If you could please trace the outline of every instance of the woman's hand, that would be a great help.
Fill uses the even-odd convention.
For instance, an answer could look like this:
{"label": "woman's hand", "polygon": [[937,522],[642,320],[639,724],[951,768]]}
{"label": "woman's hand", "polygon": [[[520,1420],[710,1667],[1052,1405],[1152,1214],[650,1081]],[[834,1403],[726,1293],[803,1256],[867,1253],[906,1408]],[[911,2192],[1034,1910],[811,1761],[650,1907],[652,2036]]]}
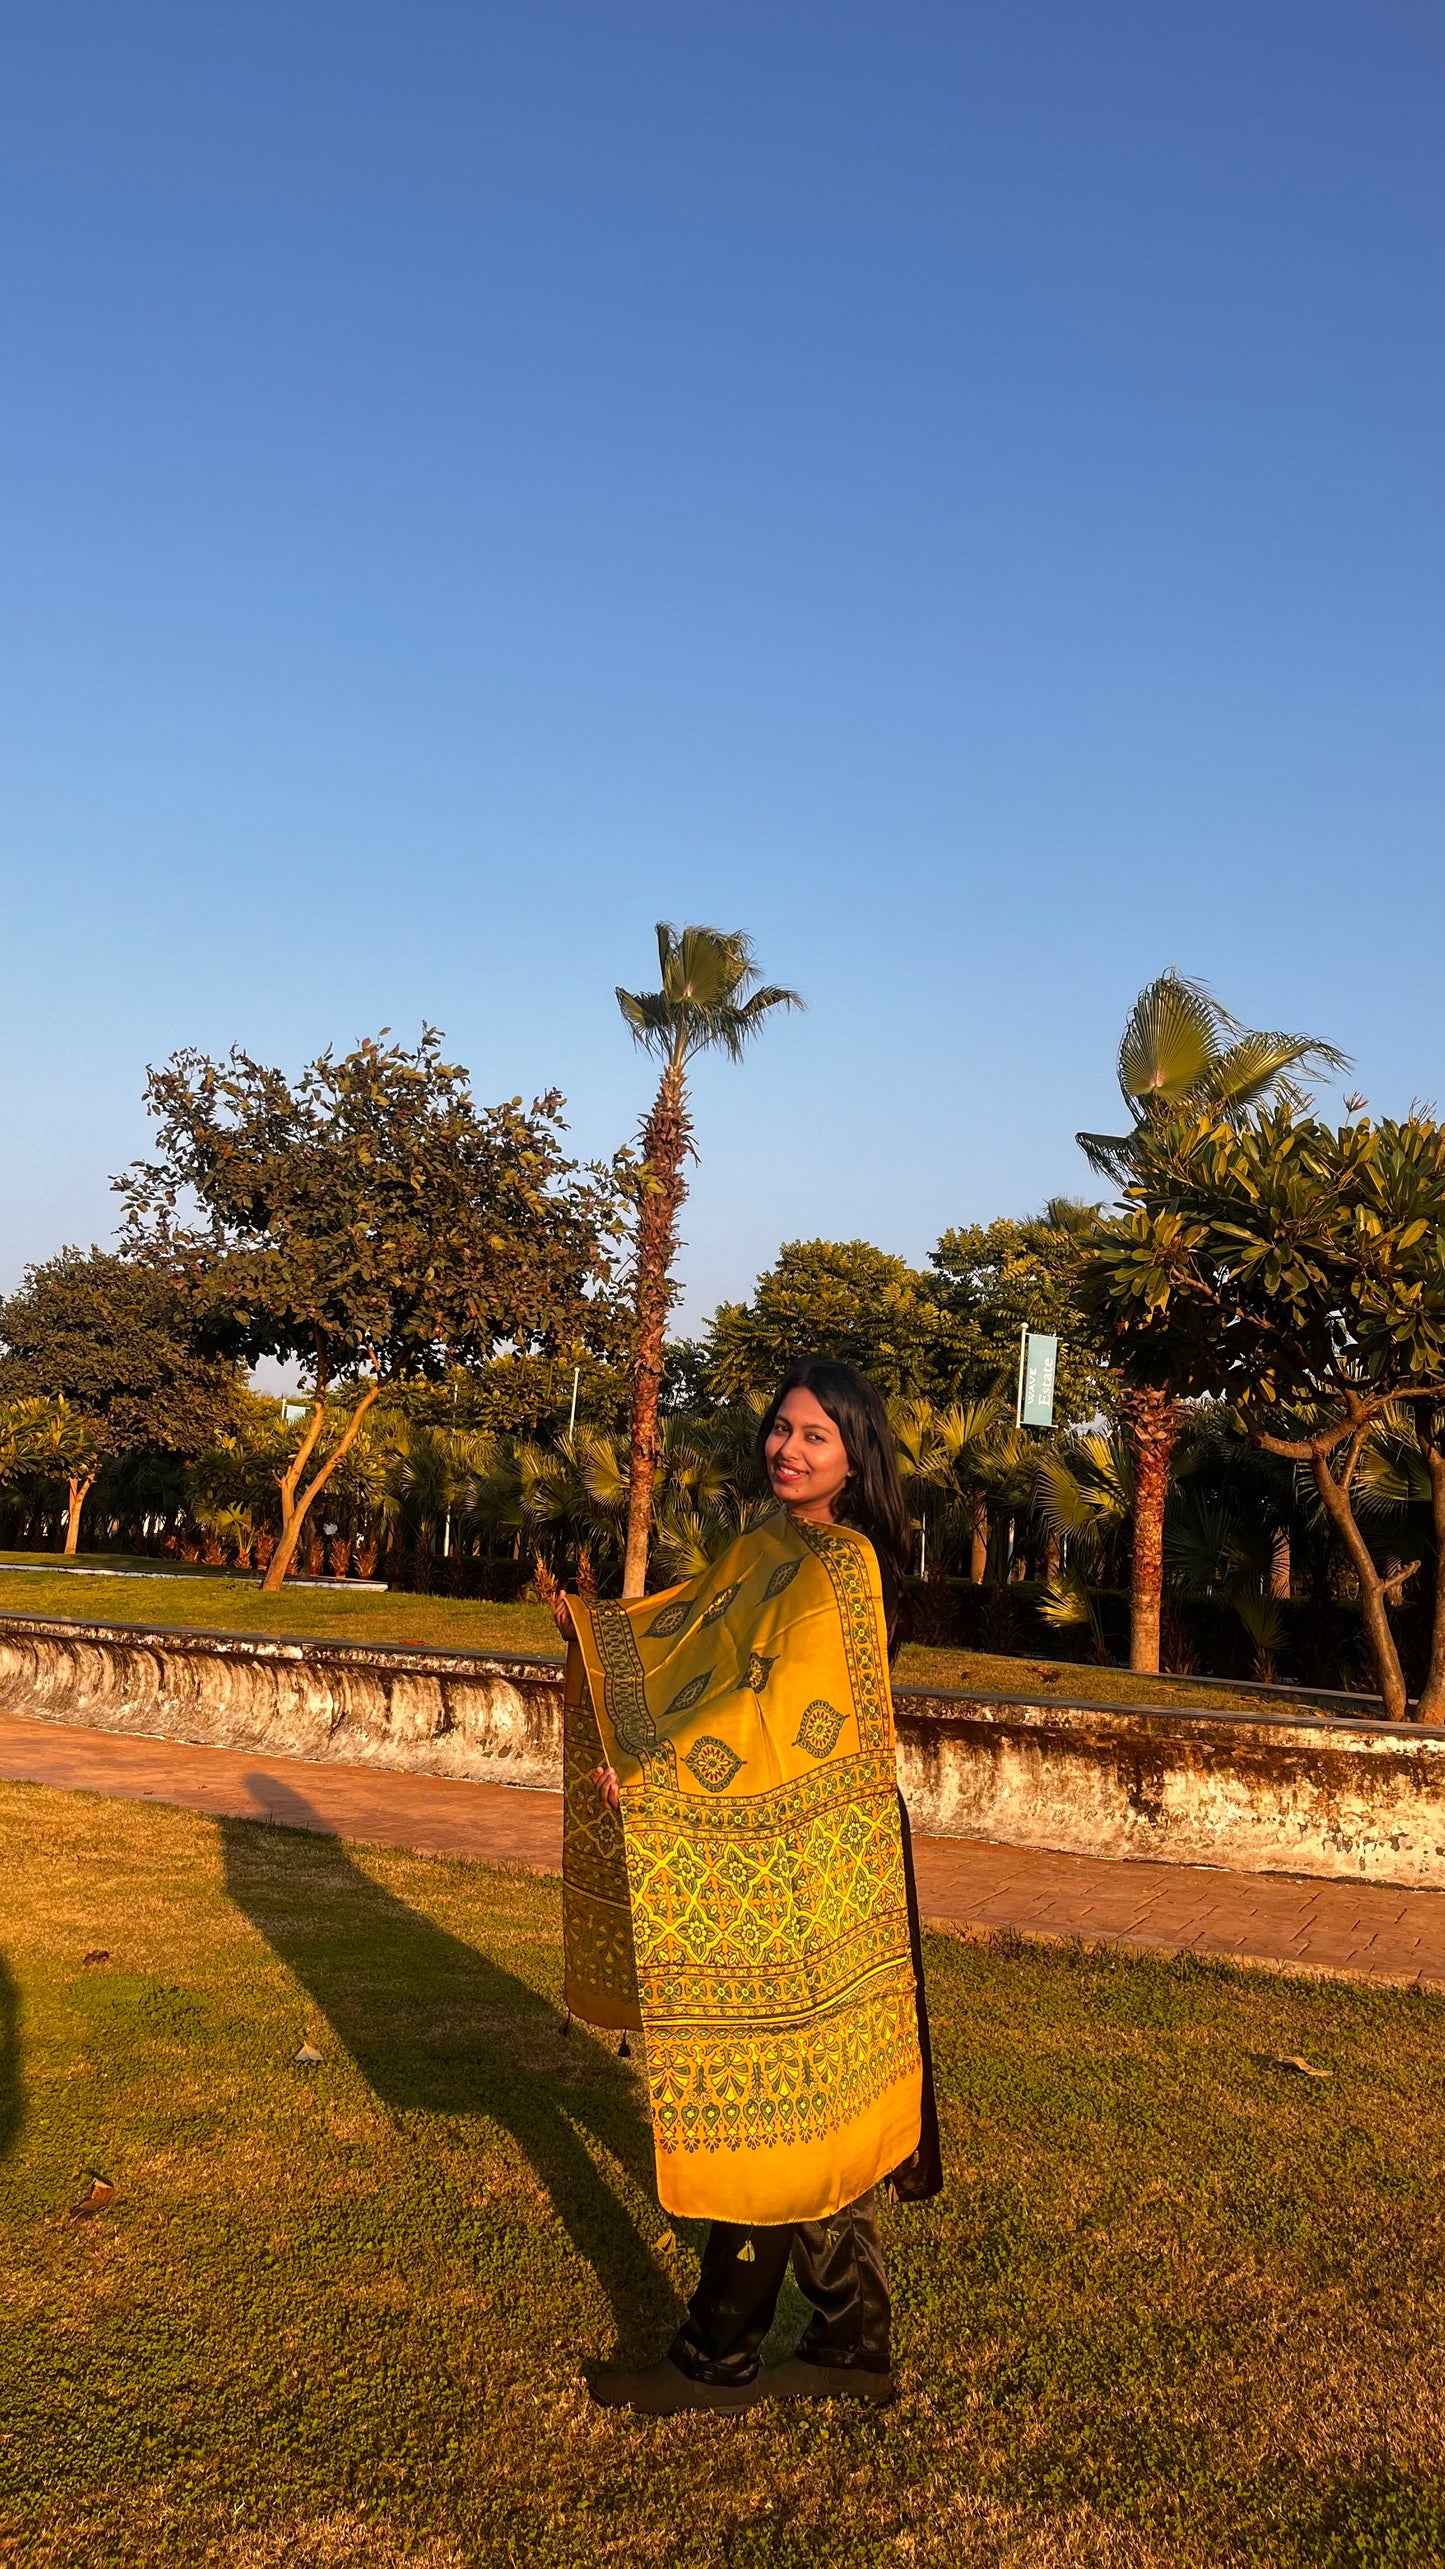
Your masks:
{"label": "woman's hand", "polygon": [[567,1642],[575,1638],[575,1629],[565,1595],[560,1593],[554,1601],[552,1610],[559,1633]]}
{"label": "woman's hand", "polygon": [[593,1771],[592,1780],[594,1791],[598,1800],[616,1813],[620,1807],[620,1787],[618,1775],[610,1766],[601,1766]]}

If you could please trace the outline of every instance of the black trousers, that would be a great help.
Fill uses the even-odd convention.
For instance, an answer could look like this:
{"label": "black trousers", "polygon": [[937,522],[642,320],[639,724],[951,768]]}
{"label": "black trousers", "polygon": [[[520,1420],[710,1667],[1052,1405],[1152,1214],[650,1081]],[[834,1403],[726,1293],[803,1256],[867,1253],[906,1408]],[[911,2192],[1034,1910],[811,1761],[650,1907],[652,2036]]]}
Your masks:
{"label": "black trousers", "polygon": [[770,2327],[790,2258],[798,2285],[814,2312],[797,2353],[812,2364],[885,2372],[891,2370],[890,2303],[872,2192],[822,2222],[748,2229],[715,2221],[705,2244],[699,2281],[682,2327],[669,2351],[672,2361],[693,2380],[740,2384],[756,2377],[761,2347]]}

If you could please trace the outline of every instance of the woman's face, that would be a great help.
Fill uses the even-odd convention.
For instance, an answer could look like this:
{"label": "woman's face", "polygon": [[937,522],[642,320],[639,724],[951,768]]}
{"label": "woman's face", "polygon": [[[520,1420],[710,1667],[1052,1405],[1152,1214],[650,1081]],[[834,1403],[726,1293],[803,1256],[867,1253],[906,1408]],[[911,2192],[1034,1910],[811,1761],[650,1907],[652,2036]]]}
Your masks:
{"label": "woman's face", "polygon": [[835,1505],[848,1479],[851,1464],[838,1428],[811,1392],[800,1387],[787,1393],[765,1442],[766,1462],[774,1494],[793,1515],[816,1522],[831,1522]]}

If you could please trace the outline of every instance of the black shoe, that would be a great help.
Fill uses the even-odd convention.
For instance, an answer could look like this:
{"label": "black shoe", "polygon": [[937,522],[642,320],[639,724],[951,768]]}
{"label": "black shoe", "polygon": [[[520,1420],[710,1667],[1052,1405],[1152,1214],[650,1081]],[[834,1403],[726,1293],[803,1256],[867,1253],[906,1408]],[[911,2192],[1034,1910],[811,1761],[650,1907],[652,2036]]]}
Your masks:
{"label": "black shoe", "polygon": [[666,2356],[642,2371],[605,2371],[589,2386],[593,2403],[608,2408],[626,2408],[640,2414],[667,2415],[687,2410],[742,2411],[769,2394],[770,2374],[742,2384],[719,2384],[691,2379]]}
{"label": "black shoe", "polygon": [[764,2370],[767,2397],[783,2400],[810,2398],[844,2398],[879,2406],[889,2405],[896,2396],[894,2376],[891,2372],[872,2371],[853,2366],[820,2365],[796,2356]]}

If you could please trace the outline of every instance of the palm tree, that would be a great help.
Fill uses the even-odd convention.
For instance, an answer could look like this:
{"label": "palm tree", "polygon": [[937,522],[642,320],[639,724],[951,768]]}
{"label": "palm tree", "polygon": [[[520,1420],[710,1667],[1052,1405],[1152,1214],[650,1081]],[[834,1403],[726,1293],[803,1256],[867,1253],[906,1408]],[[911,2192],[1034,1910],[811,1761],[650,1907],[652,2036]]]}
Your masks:
{"label": "palm tree", "polygon": [[1320,1038],[1246,1029],[1223,1008],[1202,982],[1182,976],[1172,966],[1139,993],[1127,1018],[1116,1063],[1119,1087],[1133,1120],[1133,1132],[1120,1137],[1080,1132],[1075,1138],[1095,1172],[1127,1185],[1134,1145],[1153,1126],[1180,1111],[1212,1112],[1237,1122],[1253,1107],[1271,1100],[1304,1112],[1313,1100],[1294,1075],[1343,1071],[1350,1058]]}
{"label": "palm tree", "polygon": [[919,1509],[920,1567],[927,1565],[927,1496],[936,1490],[941,1496],[941,1529],[946,1536],[957,1529],[955,1522],[966,1507],[973,1583],[982,1584],[988,1544],[987,1491],[1007,1410],[1002,1394],[994,1392],[939,1408],[924,1398],[898,1399],[888,1405],[904,1490]]}
{"label": "palm tree", "polygon": [[[1154,1128],[1180,1112],[1209,1113],[1235,1122],[1270,1099],[1303,1112],[1313,1100],[1295,1075],[1343,1071],[1349,1058],[1332,1045],[1311,1036],[1245,1029],[1199,981],[1181,975],[1172,966],[1139,993],[1126,1022],[1117,1060],[1117,1077],[1134,1129],[1122,1137],[1079,1132],[1076,1138],[1092,1169],[1126,1186],[1139,1142]],[[1119,1407],[1130,1449],[1135,1495],[1131,1612],[1131,1666],[1135,1671],[1158,1672],[1163,1581],[1163,1529],[1172,1458],[1180,1427],[1180,1406],[1165,1385],[1143,1379],[1124,1384]]]}
{"label": "palm tree", "polygon": [[678,930],[659,922],[657,932],[662,988],[642,995],[617,989],[618,1004],[637,1042],[663,1063],[655,1100],[641,1130],[641,1161],[635,1272],[635,1338],[632,1365],[628,1513],[623,1596],[630,1599],[645,1593],[653,1489],[659,1456],[658,1412],[665,1324],[676,1292],[672,1276],[680,1208],[686,1196],[683,1166],[693,1147],[686,1074],[695,1056],[717,1048],[736,1061],[771,1013],[804,1005],[796,992],[777,986],[753,987],[759,975],[748,936],[695,925]]}

